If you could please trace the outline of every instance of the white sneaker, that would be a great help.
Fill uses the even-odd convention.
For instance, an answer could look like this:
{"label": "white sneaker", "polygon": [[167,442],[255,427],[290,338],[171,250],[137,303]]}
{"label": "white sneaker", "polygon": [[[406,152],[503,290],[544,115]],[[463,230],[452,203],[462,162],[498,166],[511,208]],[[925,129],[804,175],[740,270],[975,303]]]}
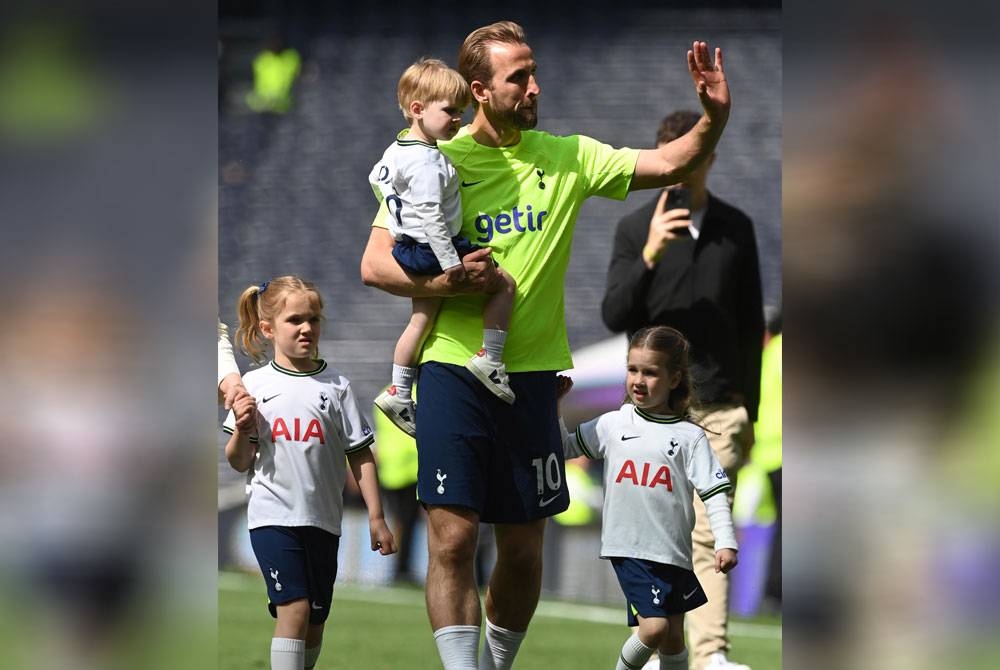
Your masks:
{"label": "white sneaker", "polygon": [[515,400],[515,395],[509,385],[509,380],[503,363],[495,364],[487,358],[485,349],[480,349],[465,365],[492,393],[508,404],[513,404]]}
{"label": "white sneaker", "polygon": [[660,665],[658,657],[650,660],[642,667],[642,670],[660,670]]}
{"label": "white sneaker", "polygon": [[716,652],[711,655],[707,663],[704,667],[704,670],[752,670],[749,666],[742,664],[733,662],[728,660],[725,652]]}
{"label": "white sneaker", "polygon": [[398,397],[396,388],[394,384],[375,398],[374,403],[394,424],[409,436],[414,437],[416,433],[415,418],[415,407],[412,400],[404,400]]}

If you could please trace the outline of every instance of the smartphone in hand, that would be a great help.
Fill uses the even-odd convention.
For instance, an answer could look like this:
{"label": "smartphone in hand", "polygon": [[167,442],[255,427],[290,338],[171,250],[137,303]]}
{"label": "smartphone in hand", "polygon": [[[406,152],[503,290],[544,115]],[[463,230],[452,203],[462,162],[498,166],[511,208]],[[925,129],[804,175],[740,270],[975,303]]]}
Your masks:
{"label": "smartphone in hand", "polygon": [[[677,186],[667,190],[667,199],[665,207],[666,210],[679,209],[691,209],[691,193],[689,189],[681,186]],[[673,230],[674,234],[680,236],[691,236],[689,227],[681,227]]]}

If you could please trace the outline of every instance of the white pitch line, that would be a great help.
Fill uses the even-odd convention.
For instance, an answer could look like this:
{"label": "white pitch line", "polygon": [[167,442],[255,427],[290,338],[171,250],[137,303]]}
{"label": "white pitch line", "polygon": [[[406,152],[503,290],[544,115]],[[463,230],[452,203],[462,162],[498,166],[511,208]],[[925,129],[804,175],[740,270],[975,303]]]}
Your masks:
{"label": "white pitch line", "polygon": [[[536,610],[536,616],[620,625],[624,625],[625,619],[625,607],[614,608],[590,605],[583,605],[554,601],[541,601]],[[730,622],[729,627],[729,632],[737,636],[779,640],[782,636],[781,627],[773,624],[759,624],[739,622]]]}
{"label": "white pitch line", "polygon": [[[616,625],[624,625],[624,608],[615,608],[591,605],[585,605],[543,600],[539,604],[536,611],[536,616],[547,618],[562,619]],[[414,591],[394,589],[390,587],[369,587],[354,585],[337,585],[335,589],[334,598],[358,602],[397,605],[424,606],[424,598],[422,594]],[[781,625],[748,623],[735,621],[729,623],[729,632],[735,636],[773,640],[782,640]],[[229,573],[219,573],[218,578],[219,590],[248,592],[260,590],[254,579]]]}

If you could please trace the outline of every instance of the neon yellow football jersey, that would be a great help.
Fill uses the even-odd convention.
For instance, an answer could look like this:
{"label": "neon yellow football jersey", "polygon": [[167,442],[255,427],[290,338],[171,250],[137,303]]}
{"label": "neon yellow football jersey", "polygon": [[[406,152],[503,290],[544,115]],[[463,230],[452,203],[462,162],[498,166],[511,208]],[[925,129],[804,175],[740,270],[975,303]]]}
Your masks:
{"label": "neon yellow football jersey", "polygon": [[[520,143],[499,149],[478,144],[465,127],[450,142],[438,141],[438,147],[451,161],[459,174],[462,205],[461,234],[479,246],[493,248],[493,258],[517,281],[517,292],[503,358],[509,372],[570,369],[572,365],[564,316],[564,283],[577,216],[585,198],[596,195],[622,200],[626,197],[639,153],[638,149],[616,148],[585,136],[556,136],[538,131],[522,131]],[[436,361],[462,365],[482,346],[484,294],[472,294],[446,298],[421,353],[420,362]],[[382,226],[383,209],[373,225]]]}
{"label": "neon yellow football jersey", "polygon": [[[564,314],[564,283],[577,216],[584,199],[595,195],[618,199],[626,198],[638,156],[638,150],[612,147],[585,136],[554,136],[540,131],[523,131],[518,145],[497,148],[477,144],[465,127],[450,141],[437,144],[450,159],[459,173],[462,204],[462,233],[476,245],[492,247],[495,260],[517,281],[517,293],[503,358],[509,372],[568,369],[572,367]],[[446,298],[422,353],[421,362],[432,360],[463,365],[482,345],[484,294]]]}

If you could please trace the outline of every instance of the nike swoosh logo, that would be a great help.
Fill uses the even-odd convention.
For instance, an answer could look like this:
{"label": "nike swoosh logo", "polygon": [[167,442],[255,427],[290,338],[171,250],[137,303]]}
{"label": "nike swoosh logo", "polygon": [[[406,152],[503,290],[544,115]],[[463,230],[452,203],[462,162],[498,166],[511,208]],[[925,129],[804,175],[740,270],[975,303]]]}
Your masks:
{"label": "nike swoosh logo", "polygon": [[689,599],[692,596],[698,591],[698,587],[694,588],[690,593],[682,595],[682,598],[685,600]]}
{"label": "nike swoosh logo", "polygon": [[314,610],[320,610],[324,609],[323,607],[318,605],[314,603],[311,603],[311,608]]}
{"label": "nike swoosh logo", "polygon": [[621,438],[622,441],[628,441],[626,440],[636,439],[640,437],[639,435],[627,436],[623,434]]}
{"label": "nike swoosh logo", "polygon": [[481,180],[470,182],[462,181],[461,184],[462,187],[468,187],[473,186],[477,184],[481,183],[486,180],[485,179],[481,179]]}
{"label": "nike swoosh logo", "polygon": [[262,399],[262,404],[268,402],[278,396],[282,394],[280,393],[278,394],[273,395],[270,397],[266,397]]}
{"label": "nike swoosh logo", "polygon": [[538,506],[541,508],[546,506],[551,503],[559,497],[559,494],[556,495],[546,500],[544,499],[539,499]]}

